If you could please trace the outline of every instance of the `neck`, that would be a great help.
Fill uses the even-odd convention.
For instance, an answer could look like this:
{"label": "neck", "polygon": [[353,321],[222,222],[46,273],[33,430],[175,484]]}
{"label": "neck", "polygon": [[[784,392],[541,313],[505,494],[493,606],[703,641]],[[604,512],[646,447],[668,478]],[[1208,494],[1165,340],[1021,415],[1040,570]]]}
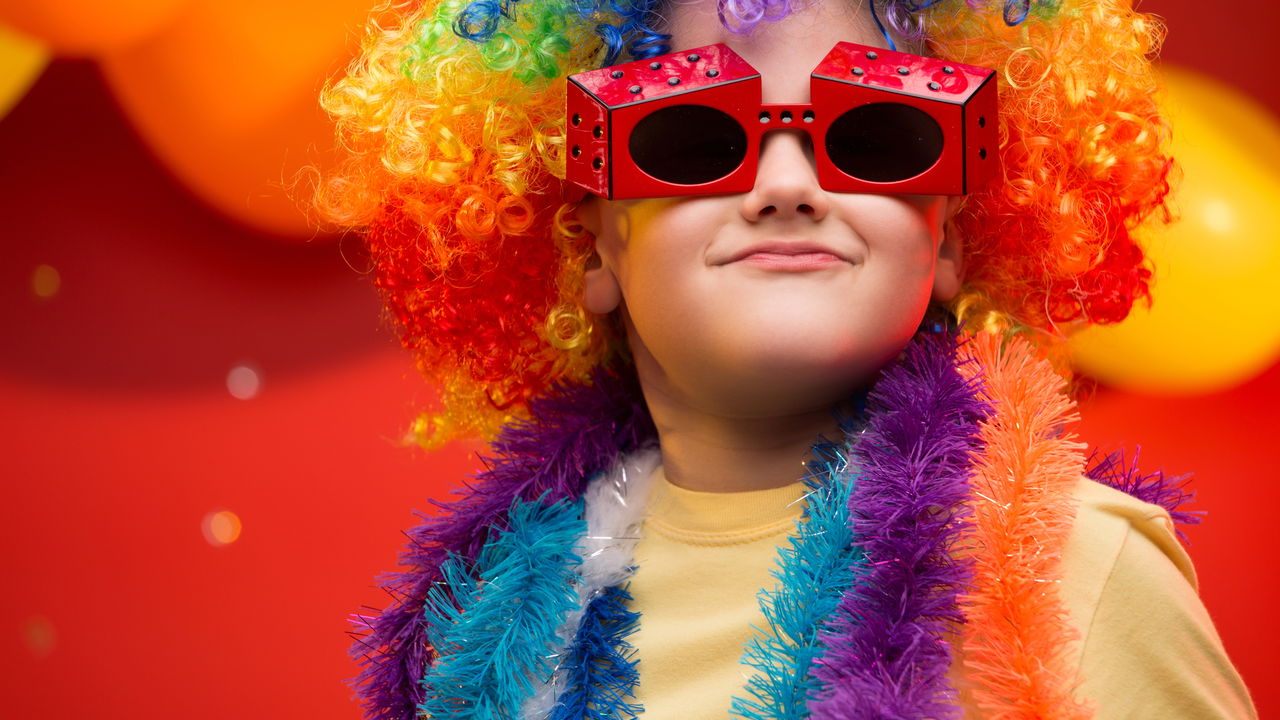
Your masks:
{"label": "neck", "polygon": [[641,378],[644,394],[658,432],[665,475],[672,484],[686,489],[707,492],[735,492],[775,488],[797,482],[805,472],[804,464],[811,459],[811,448],[820,435],[834,440],[842,435],[832,408],[763,417],[730,417],[700,410],[656,384],[645,382],[643,372]]}

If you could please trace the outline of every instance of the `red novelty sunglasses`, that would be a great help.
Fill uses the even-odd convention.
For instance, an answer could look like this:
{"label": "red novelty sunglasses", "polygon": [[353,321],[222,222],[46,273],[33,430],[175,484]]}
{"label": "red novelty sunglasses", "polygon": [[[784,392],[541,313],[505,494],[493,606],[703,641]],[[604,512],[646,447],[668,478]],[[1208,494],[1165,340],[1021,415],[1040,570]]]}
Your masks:
{"label": "red novelty sunglasses", "polygon": [[819,185],[830,192],[964,195],[992,176],[997,169],[996,86],[993,70],[846,42],[837,43],[812,73],[810,104],[763,104],[760,74],[725,44],[716,44],[569,76],[566,120],[568,152],[567,180],[583,190],[612,199],[748,192],[755,184],[760,142],[766,133],[783,128],[805,131],[812,139]]}

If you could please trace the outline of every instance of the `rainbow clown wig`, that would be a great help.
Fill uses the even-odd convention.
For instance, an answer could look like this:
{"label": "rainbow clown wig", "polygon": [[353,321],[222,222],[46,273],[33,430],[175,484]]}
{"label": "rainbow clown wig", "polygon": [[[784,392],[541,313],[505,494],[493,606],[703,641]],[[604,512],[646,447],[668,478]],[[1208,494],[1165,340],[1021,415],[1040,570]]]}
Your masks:
{"label": "rainbow clown wig", "polygon": [[[360,58],[322,96],[351,159],[318,187],[317,204],[328,220],[366,235],[376,285],[423,373],[441,388],[442,407],[414,425],[418,441],[429,445],[464,436],[487,437],[555,382],[578,382],[625,347],[617,324],[582,308],[583,273],[594,246],[563,194],[565,170],[564,77],[572,73],[669,52],[657,0],[413,0],[374,12]],[[876,0],[875,10],[896,37],[921,41],[937,57],[996,69],[999,75],[1001,175],[970,195],[954,222],[966,245],[966,289],[951,308],[968,326],[1059,333],[1070,325],[1121,321],[1135,301],[1146,299],[1151,273],[1132,233],[1147,217],[1164,211],[1172,162],[1163,149],[1169,133],[1154,104],[1156,85],[1149,59],[1161,40],[1161,26],[1130,8],[1130,0]],[[788,15],[794,0],[721,0],[723,22],[737,33]]]}

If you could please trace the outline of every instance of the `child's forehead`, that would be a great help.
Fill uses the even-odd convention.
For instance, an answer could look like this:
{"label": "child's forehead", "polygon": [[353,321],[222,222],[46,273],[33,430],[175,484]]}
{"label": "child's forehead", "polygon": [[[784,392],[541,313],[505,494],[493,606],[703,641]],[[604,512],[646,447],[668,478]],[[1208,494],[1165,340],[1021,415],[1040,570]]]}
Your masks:
{"label": "child's forehead", "polygon": [[721,42],[750,48],[779,44],[790,44],[800,47],[832,34],[842,35],[836,39],[871,45],[884,43],[884,37],[864,3],[857,0],[813,0],[795,3],[792,10],[781,20],[763,20],[746,32],[736,32],[726,26],[725,13],[719,9],[720,0],[671,0],[662,9],[662,30],[672,35],[671,48],[677,50]]}
{"label": "child's forehead", "polygon": [[728,44],[761,74],[765,102],[808,102],[809,75],[837,42],[845,41],[880,47],[888,46],[865,4],[852,0],[815,0],[805,3],[781,20],[761,22],[748,33],[736,33],[724,26],[715,0],[676,0],[668,5],[663,14],[666,20],[665,31],[671,35],[670,48],[676,51],[718,43]]}

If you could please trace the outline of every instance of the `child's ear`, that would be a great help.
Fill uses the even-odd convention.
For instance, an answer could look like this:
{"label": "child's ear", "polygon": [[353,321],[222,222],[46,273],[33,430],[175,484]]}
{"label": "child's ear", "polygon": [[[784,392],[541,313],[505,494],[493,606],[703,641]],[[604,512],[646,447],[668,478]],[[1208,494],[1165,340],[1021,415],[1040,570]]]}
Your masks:
{"label": "child's ear", "polygon": [[603,315],[611,312],[619,306],[622,297],[619,283],[611,269],[604,263],[598,250],[602,228],[599,201],[593,196],[587,196],[580,204],[576,212],[581,223],[596,239],[596,250],[588,260],[584,273],[583,306],[590,312]]}
{"label": "child's ear", "polygon": [[598,252],[594,252],[589,260],[584,276],[583,306],[590,312],[603,315],[611,312],[619,306],[622,296],[619,284],[615,275],[602,261]]}
{"label": "child's ear", "polygon": [[938,249],[932,298],[937,302],[947,302],[953,299],[961,289],[964,272],[963,241],[956,229],[952,219],[964,200],[964,196],[949,196],[945,202],[943,226],[941,230],[942,237]]}

